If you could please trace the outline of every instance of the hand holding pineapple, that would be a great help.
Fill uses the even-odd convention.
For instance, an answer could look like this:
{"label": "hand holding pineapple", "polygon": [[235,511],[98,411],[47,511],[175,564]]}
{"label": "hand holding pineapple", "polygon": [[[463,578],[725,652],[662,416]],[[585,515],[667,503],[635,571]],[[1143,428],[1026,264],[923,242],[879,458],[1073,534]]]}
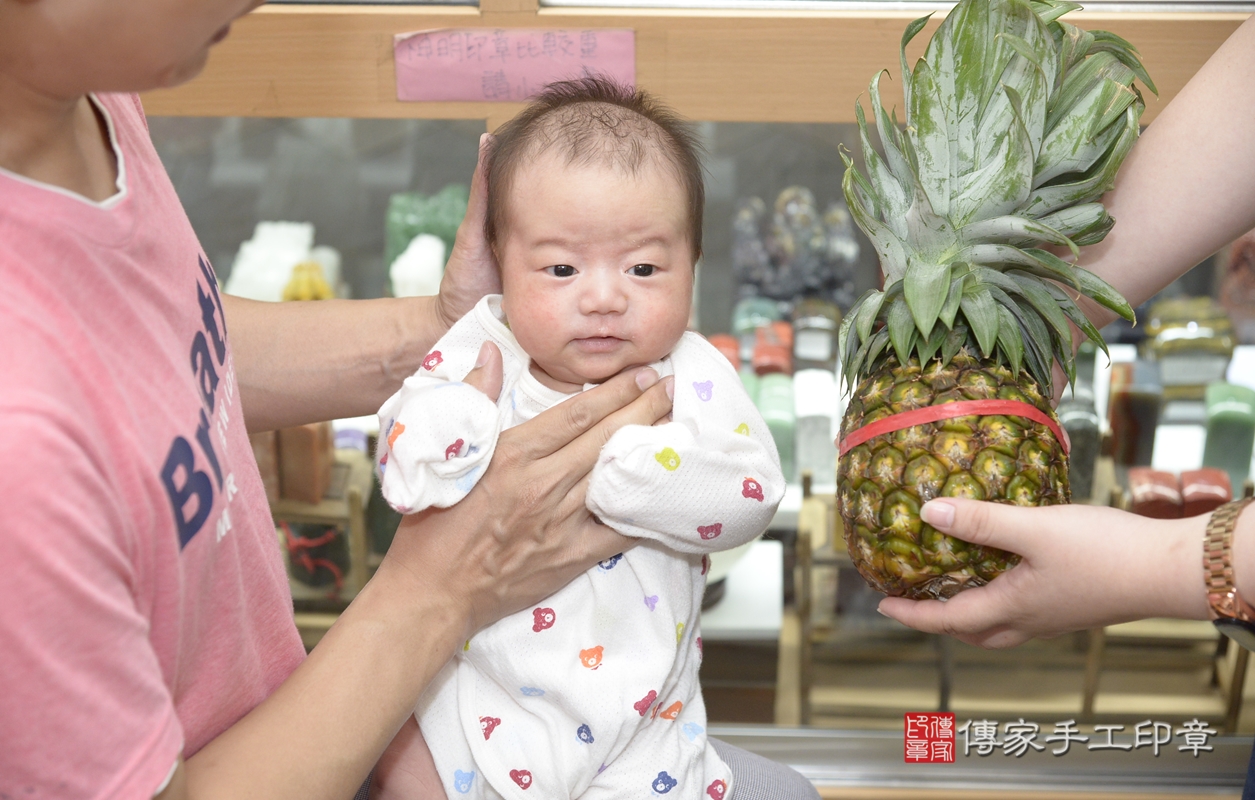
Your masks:
{"label": "hand holding pineapple", "polygon": [[[1115,223],[1100,201],[1137,137],[1144,103],[1135,81],[1155,89],[1132,46],[1113,33],[1083,31],[1060,19],[1079,5],[1061,0],[962,0],[947,17],[912,71],[906,63],[905,46],[927,24],[927,17],[911,23],[903,36],[901,65],[906,106],[905,132],[881,106],[876,76],[869,87],[872,109],[884,156],[872,148],[861,104],[856,104],[866,178],[847,155],[843,188],[851,213],[878,250],[886,289],[869,291],[847,314],[841,333],[842,372],[856,388],[841,428],[838,501],[851,558],[868,583],[890,595],[943,598],[992,580],[1016,561],[1011,553],[950,538],[920,518],[920,506],[935,497],[959,497],[1028,506],[1068,503],[1066,442],[1051,408],[1053,362],[1073,378],[1074,328],[1105,348],[1104,340],[1076,303],[1084,296],[1131,320],[1132,309],[1112,286],[1074,262],[1081,246],[1100,242]],[[1053,246],[1071,254],[1067,261],[1045,248]]]}
{"label": "hand holding pineapple", "polygon": [[[1205,518],[1157,521],[1090,505],[1031,509],[945,497],[923,505],[920,520],[950,538],[1020,554],[1020,563],[986,586],[963,592],[945,602],[890,597],[881,601],[880,612],[921,631],[952,634],[965,642],[991,648],[1012,647],[1030,639],[1149,617],[1207,619],[1201,553]],[[1083,251],[1084,263],[1137,305],[1222,246],[1255,226],[1255,141],[1240,120],[1255,118],[1255,94],[1249,84],[1255,69],[1255,21],[1243,24],[1159,115],[1137,143],[1102,203],[1121,223],[1103,243]],[[1255,514],[1244,514],[1234,533],[1233,557],[1237,586],[1243,597],[1255,597]],[[1085,309],[1099,326],[1115,315],[1090,303]]]}
{"label": "hand holding pineapple", "polygon": [[[949,498],[928,503],[922,516],[937,530],[975,545],[1019,553],[1021,563],[985,587],[962,593],[944,602],[887,597],[879,605],[881,613],[924,632],[951,634],[965,642],[988,648],[1014,647],[1036,637],[1049,638],[1069,632],[1150,617],[1208,618],[1200,547],[1207,516],[1184,520],[1154,520],[1103,507],[1062,505],[1048,508],[1026,508]],[[1251,565],[1247,574],[1255,575],[1255,514],[1246,519]]]}

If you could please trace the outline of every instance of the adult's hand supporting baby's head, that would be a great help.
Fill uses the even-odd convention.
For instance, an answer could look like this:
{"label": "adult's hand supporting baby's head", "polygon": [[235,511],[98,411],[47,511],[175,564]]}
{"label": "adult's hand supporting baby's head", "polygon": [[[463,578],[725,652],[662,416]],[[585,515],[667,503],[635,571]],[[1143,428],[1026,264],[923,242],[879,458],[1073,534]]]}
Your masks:
{"label": "adult's hand supporting baby's head", "polygon": [[454,245],[447,261],[436,306],[440,318],[447,328],[467,313],[483,295],[501,293],[500,274],[494,254],[485,237],[484,226],[487,207],[487,182],[485,172],[485,160],[492,138],[491,134],[482,134],[480,140],[477,164],[472,178],[467,211],[458,229]]}
{"label": "adult's hand supporting baby's head", "polygon": [[[588,480],[604,442],[626,424],[651,425],[670,414],[673,379],[659,380],[653,369],[643,368],[620,374],[600,386],[566,400],[525,423],[502,432],[490,466],[467,497],[449,509],[434,508],[403,519],[381,570],[410,584],[415,593],[447,601],[446,612],[464,621],[465,636],[556,591],[594,564],[632,547],[636,542],[596,523],[584,504]],[[480,364],[466,379],[489,395],[500,392],[500,352],[488,346],[480,353]]]}

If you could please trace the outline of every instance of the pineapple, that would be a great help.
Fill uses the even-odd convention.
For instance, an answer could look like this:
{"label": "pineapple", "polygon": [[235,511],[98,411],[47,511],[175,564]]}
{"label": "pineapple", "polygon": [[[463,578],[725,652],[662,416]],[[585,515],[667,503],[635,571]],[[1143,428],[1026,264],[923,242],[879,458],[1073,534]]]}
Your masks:
{"label": "pineapple", "polygon": [[[840,354],[845,378],[854,391],[841,427],[843,453],[838,465],[838,502],[850,555],[863,577],[880,592],[912,598],[944,598],[991,580],[1017,561],[1014,555],[947,537],[920,520],[920,506],[936,496],[955,496],[1032,506],[1068,503],[1067,463],[1051,404],[1053,361],[1074,381],[1072,324],[1105,351],[1104,340],[1074,302],[1083,294],[1131,321],[1132,308],[1109,284],[1075,264],[1079,247],[1101,241],[1115,223],[1100,201],[1137,137],[1144,103],[1135,80],[1156,91],[1132,45],[1112,33],[1080,30],[1059,18],[1080,6],[1058,0],[962,0],[946,18],[912,72],[906,63],[905,46],[927,24],[927,17],[911,22],[901,41],[906,130],[881,108],[878,74],[870,83],[870,103],[884,156],[872,148],[861,103],[855,102],[866,177],[845,153],[844,193],[851,212],[878,252],[886,288],[865,293],[842,324]],[[860,429],[903,412],[974,400],[1016,401],[1026,404],[930,421],[858,440]]]}

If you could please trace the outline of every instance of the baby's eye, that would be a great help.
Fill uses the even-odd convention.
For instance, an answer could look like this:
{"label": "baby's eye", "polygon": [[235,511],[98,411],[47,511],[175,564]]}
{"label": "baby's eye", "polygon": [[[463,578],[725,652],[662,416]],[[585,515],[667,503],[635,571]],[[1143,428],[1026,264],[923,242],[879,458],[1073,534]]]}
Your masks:
{"label": "baby's eye", "polygon": [[650,276],[654,273],[656,268],[654,265],[646,264],[637,264],[632,269],[632,275],[640,277],[646,277]]}
{"label": "baby's eye", "polygon": [[545,269],[553,276],[561,278],[573,276],[575,272],[574,268],[569,265],[554,265]]}

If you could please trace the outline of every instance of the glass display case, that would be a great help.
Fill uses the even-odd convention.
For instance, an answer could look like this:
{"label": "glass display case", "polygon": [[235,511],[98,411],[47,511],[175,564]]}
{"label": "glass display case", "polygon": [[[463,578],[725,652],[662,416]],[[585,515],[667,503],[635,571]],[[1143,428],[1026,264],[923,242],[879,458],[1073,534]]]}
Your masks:
{"label": "glass display case", "polygon": [[[835,264],[838,250],[854,297],[879,281],[873,248],[855,230],[839,248],[826,219],[841,200],[839,146],[855,142],[854,102],[878,68],[895,67],[902,26],[918,12],[916,3],[862,4],[760,2],[735,8],[665,3],[669,8],[598,8],[523,0],[487,0],[472,4],[269,5],[243,19],[212,57],[205,75],[186,87],[145,96],[153,139],[221,281],[229,283],[237,258],[262,221],[311,223],[312,244],[338,253],[338,293],[363,299],[390,293],[387,219],[392,197],[406,192],[429,197],[471,178],[479,133],[495,128],[522,108],[516,103],[403,103],[396,100],[391,38],[397,33],[446,27],[633,28],[638,82],[694,120],[707,151],[707,207],[694,324],[703,334],[737,334],[738,303],[746,298],[745,247],[758,240],[772,269],[786,262],[770,253],[783,239],[773,215],[795,222],[799,187],[810,191],[816,225]],[[801,768],[826,797],[927,797],[942,790],[974,797],[979,786],[1010,794],[1029,785],[1076,796],[1143,797],[1154,788],[1172,797],[1236,794],[1250,749],[1255,714],[1242,708],[1247,663],[1206,624],[1148,621],[992,652],[912,631],[875,613],[876,600],[844,555],[827,474],[800,462],[825,458],[821,448],[799,446],[797,477],[766,538],[714,562],[711,577],[720,594],[702,620],[707,647],[702,676],[714,734]],[[1162,94],[1148,103],[1147,123],[1246,15],[1242,13],[1103,13],[1089,15],[1139,46]],[[839,419],[838,376],[801,375],[827,366],[820,346],[849,304],[832,284],[822,299],[829,306],[801,305],[808,292],[755,292],[795,325],[787,350],[795,415],[780,428],[811,440],[833,432],[823,407]],[[953,713],[957,765],[923,767],[904,758],[904,714]],[[1109,753],[1080,744],[1071,756],[1005,748],[1033,728],[1038,745],[1069,720],[1093,743],[1114,735]],[[1160,435],[1177,471],[1201,465],[1206,418],[1195,417]],[[353,524],[369,528],[375,563],[397,518],[367,504]],[[1101,462],[1092,474],[1092,501],[1108,503],[1121,475]],[[1157,759],[1136,742],[1144,722],[1152,742],[1168,728],[1173,758]],[[1178,750],[1196,722],[1213,749],[1187,759]],[[762,374],[745,380],[780,387],[782,359],[759,358]],[[1255,360],[1240,346],[1229,369],[1255,384]],[[1099,420],[1109,400],[1100,368],[1089,393]],[[756,197],[761,208],[753,237],[737,225]],[[750,374],[758,338],[733,340]],[[993,727],[984,756],[973,741]],[[322,596],[309,613],[329,610]],[[828,391],[832,401],[804,402]]]}

